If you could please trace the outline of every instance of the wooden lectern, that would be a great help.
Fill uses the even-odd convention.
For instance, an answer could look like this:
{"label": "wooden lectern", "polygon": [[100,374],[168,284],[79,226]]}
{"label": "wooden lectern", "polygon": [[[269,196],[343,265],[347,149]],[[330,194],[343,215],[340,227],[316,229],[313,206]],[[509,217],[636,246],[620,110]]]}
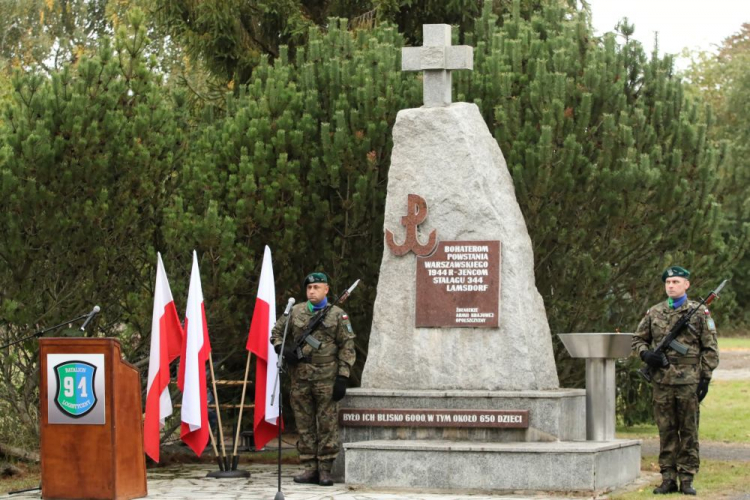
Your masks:
{"label": "wooden lectern", "polygon": [[121,349],[118,340],[104,338],[49,338],[40,340],[41,372],[40,383],[42,498],[49,499],[131,499],[147,496],[145,457],[143,449],[141,390],[138,369],[121,359]]}

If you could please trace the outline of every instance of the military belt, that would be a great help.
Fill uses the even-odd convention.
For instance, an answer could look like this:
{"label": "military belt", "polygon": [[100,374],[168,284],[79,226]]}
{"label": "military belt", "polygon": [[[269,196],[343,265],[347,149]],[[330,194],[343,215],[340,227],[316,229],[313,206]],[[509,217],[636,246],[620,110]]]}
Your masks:
{"label": "military belt", "polygon": [[338,358],[333,355],[323,356],[309,355],[311,356],[306,356],[299,361],[305,363],[318,364],[322,364],[329,363],[334,361]]}
{"label": "military belt", "polygon": [[700,363],[699,358],[695,357],[669,357],[669,363],[676,365],[697,365]]}

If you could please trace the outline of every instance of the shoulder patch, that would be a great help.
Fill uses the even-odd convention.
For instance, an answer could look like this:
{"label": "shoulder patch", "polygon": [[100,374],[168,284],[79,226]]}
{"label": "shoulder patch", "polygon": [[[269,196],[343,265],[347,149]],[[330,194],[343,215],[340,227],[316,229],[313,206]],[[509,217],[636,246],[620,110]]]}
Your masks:
{"label": "shoulder patch", "polygon": [[707,308],[705,308],[704,313],[705,315],[710,316],[710,310]]}
{"label": "shoulder patch", "polygon": [[345,313],[340,317],[344,320],[345,320],[349,319],[348,315]]}
{"label": "shoulder patch", "polygon": [[648,315],[650,313],[650,309],[648,309],[645,314],[646,315]]}
{"label": "shoulder patch", "polygon": [[713,318],[709,317],[707,320],[707,325],[709,329],[709,330],[714,331],[716,330],[715,322],[714,322]]}

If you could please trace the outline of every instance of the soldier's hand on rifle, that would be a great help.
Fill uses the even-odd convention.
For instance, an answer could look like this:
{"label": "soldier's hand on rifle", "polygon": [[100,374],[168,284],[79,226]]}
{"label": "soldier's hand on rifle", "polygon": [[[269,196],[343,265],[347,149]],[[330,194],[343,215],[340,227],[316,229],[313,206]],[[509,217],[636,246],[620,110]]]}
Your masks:
{"label": "soldier's hand on rifle", "polygon": [[[299,360],[297,358],[295,350],[292,346],[286,346],[284,350],[284,356],[283,354],[284,361],[286,361],[289,366],[293,366],[297,364]],[[281,351],[281,344],[273,346],[275,352],[279,355]]]}
{"label": "soldier's hand on rifle", "polygon": [[657,353],[653,351],[649,350],[641,351],[641,358],[646,364],[655,369],[668,367],[669,363],[664,353]]}
{"label": "soldier's hand on rifle", "polygon": [[700,403],[705,398],[708,392],[709,387],[710,379],[705,378],[701,378],[698,384],[696,394]]}
{"label": "soldier's hand on rifle", "polygon": [[340,401],[345,396],[348,383],[348,378],[340,375],[339,374],[336,378],[334,383],[332,397],[333,401]]}
{"label": "soldier's hand on rifle", "polygon": [[287,362],[288,366],[296,366],[299,362],[295,348],[292,346],[285,346],[283,358]]}

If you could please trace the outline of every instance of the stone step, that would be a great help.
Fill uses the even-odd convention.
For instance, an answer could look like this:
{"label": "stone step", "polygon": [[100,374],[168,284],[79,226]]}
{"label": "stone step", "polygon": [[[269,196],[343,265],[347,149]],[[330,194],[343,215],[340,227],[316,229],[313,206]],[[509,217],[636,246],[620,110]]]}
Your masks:
{"label": "stone step", "polygon": [[529,412],[529,425],[527,429],[485,428],[476,426],[448,429],[436,423],[428,427],[424,426],[382,427],[375,422],[369,427],[353,427],[342,421],[342,442],[349,442],[384,439],[440,439],[497,442],[534,441],[582,441],[586,438],[585,415],[585,391],[581,389],[562,389],[535,391],[386,390],[380,389],[353,388],[348,390],[345,398],[340,404],[340,409],[361,410],[369,409],[446,410],[525,410]]}
{"label": "stone step", "polygon": [[[416,426],[396,427],[378,426],[376,422],[371,426],[352,426],[346,422],[341,422],[339,435],[342,443],[370,441],[425,440],[467,441],[492,443],[582,441],[586,439],[586,420],[585,391],[581,389],[569,389],[508,391],[452,390],[396,390],[361,388],[351,388],[340,404],[340,408],[361,410],[368,409],[493,410],[527,410],[529,414],[529,427],[525,429],[471,427],[453,428],[437,425],[433,427]],[[333,470],[334,476],[341,481],[345,480],[344,464],[346,459],[345,447],[334,463]]]}
{"label": "stone step", "polygon": [[470,488],[476,490],[508,491],[515,490],[566,491],[576,490],[600,492],[624,485],[636,479],[640,471],[640,440],[619,440],[608,442],[544,442],[482,443],[467,441],[427,440],[376,440],[343,444],[346,451],[345,472],[347,485],[376,487],[454,490]]}

